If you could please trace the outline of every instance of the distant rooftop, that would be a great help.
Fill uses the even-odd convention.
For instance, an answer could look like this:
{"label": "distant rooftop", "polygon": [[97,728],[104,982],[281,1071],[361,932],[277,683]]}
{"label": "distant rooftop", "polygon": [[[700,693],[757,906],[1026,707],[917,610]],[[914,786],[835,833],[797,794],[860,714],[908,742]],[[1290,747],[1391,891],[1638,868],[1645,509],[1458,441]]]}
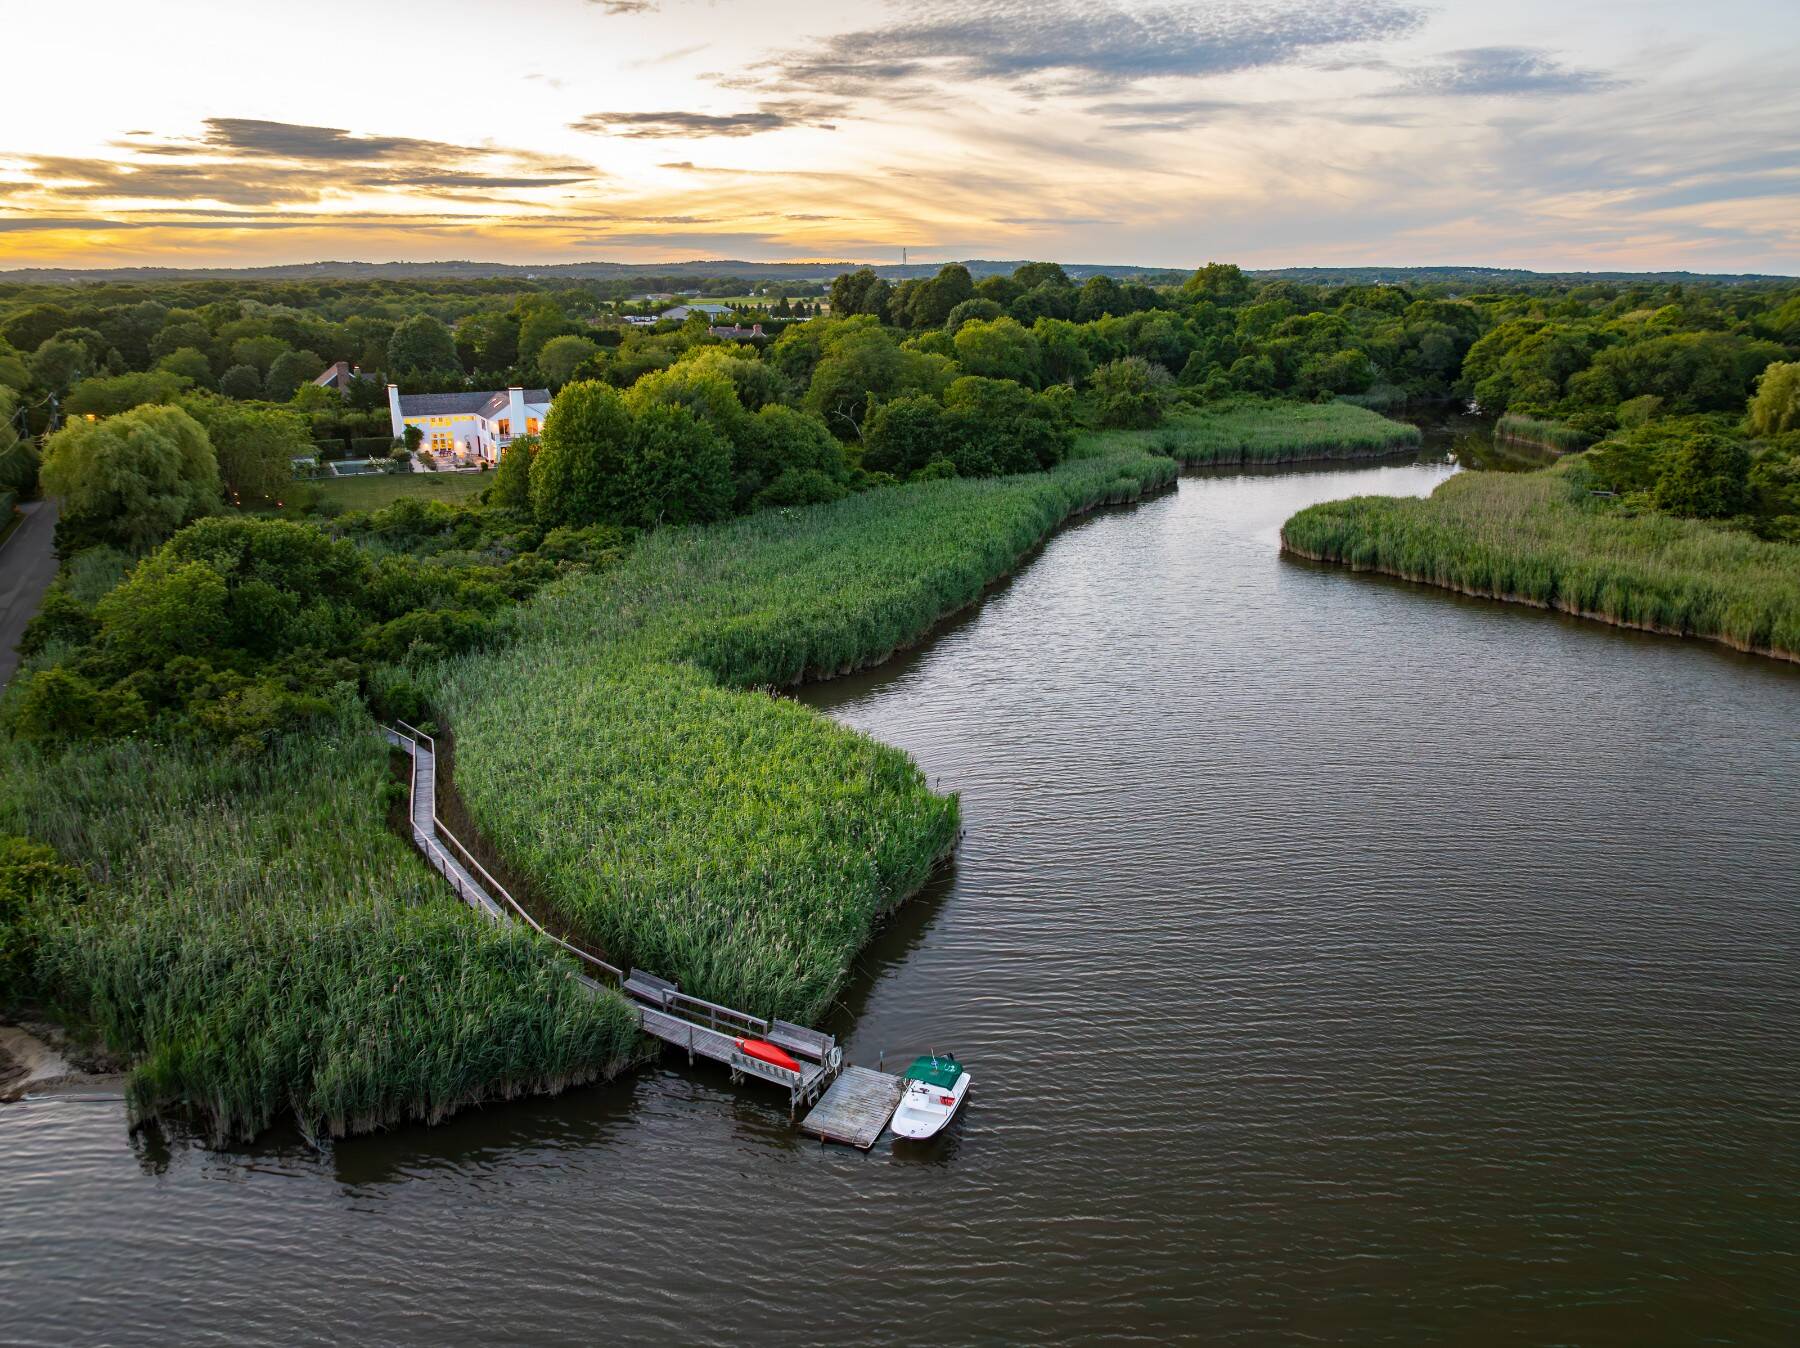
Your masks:
{"label": "distant rooftop", "polygon": [[[499,391],[422,394],[400,394],[401,416],[439,415],[479,415],[488,417],[508,405],[508,391]],[[527,404],[547,404],[552,400],[548,389],[526,389],[522,395]]]}

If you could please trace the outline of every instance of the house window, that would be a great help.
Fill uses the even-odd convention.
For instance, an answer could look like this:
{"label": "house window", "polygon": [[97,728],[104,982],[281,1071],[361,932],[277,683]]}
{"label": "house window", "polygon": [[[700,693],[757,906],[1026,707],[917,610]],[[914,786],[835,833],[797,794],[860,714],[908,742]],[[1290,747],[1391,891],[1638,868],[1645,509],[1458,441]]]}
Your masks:
{"label": "house window", "polygon": [[539,434],[539,420],[534,417],[527,417],[527,434],[535,436]]}
{"label": "house window", "polygon": [[510,437],[511,433],[509,420],[502,419],[497,422],[497,436],[504,438]]}
{"label": "house window", "polygon": [[434,429],[431,434],[430,448],[433,453],[448,452],[452,446],[452,438],[448,430]]}

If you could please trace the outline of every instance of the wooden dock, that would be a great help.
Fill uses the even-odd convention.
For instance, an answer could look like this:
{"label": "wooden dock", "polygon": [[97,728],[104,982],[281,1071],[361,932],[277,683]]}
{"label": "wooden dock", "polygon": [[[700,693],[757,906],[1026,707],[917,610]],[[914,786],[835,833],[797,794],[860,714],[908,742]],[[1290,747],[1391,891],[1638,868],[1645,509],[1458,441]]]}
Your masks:
{"label": "wooden dock", "polygon": [[[608,986],[618,989],[637,1010],[642,1031],[688,1053],[690,1062],[702,1057],[728,1066],[733,1081],[755,1078],[788,1090],[791,1119],[801,1106],[815,1104],[843,1069],[842,1050],[831,1035],[780,1020],[762,1018],[683,993],[677,984],[643,970],[626,971],[547,931],[481,864],[441,821],[436,812],[436,751],[434,738],[402,722],[383,730],[385,740],[411,757],[409,813],[414,843],[466,903],[493,922],[521,921],[581,961],[584,969],[571,975],[596,994]],[[798,1072],[752,1057],[738,1048],[739,1039],[762,1040],[786,1050],[800,1065]],[[893,1111],[891,1103],[875,1134]]]}
{"label": "wooden dock", "polygon": [[905,1084],[902,1078],[863,1067],[849,1066],[844,1069],[816,1107],[811,1110],[801,1124],[803,1131],[819,1136],[821,1140],[843,1143],[867,1151],[879,1139],[899,1104]]}

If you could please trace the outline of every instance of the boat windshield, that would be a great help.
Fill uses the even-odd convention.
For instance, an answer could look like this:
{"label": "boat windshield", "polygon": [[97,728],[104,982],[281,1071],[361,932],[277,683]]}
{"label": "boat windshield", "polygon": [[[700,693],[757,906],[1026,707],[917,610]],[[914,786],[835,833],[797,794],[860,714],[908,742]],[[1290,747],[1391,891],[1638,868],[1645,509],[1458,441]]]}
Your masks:
{"label": "boat windshield", "polygon": [[954,1057],[942,1056],[922,1056],[914,1060],[905,1073],[907,1079],[947,1089],[953,1089],[963,1073],[962,1065]]}

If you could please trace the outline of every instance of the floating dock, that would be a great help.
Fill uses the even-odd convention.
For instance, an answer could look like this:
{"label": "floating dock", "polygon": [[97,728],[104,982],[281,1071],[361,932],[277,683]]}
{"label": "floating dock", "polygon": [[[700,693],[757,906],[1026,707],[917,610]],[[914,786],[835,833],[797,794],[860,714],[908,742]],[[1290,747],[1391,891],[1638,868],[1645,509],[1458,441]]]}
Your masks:
{"label": "floating dock", "polygon": [[864,1067],[850,1066],[844,1069],[816,1107],[811,1110],[800,1125],[803,1131],[819,1136],[822,1141],[840,1142],[867,1151],[874,1145],[891,1119],[900,1101],[905,1084],[902,1078]]}

